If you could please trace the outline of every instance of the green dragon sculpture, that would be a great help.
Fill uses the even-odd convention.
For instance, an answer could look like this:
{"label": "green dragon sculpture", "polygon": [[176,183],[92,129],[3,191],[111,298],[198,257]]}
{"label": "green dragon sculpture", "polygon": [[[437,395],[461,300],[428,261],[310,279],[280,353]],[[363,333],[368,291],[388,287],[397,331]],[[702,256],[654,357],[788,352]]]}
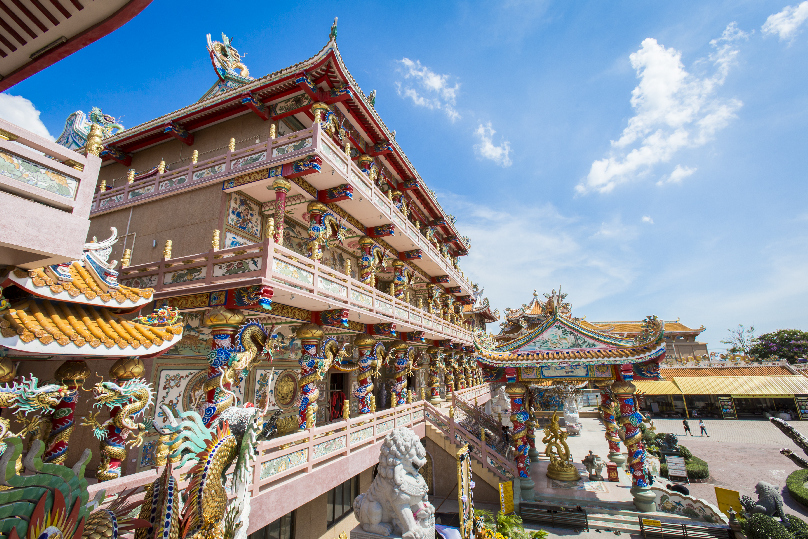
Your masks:
{"label": "green dragon sculpture", "polygon": [[[136,420],[152,402],[153,392],[151,385],[141,378],[135,378],[119,384],[107,381],[99,382],[95,387],[96,407],[106,406],[111,409],[111,418],[100,424],[97,418],[101,410],[91,414],[82,424],[91,427],[95,436],[100,440],[101,462],[96,475],[99,481],[113,480],[121,475],[121,463],[126,457],[126,446],[140,446],[151,425],[151,421],[136,422]],[[126,442],[132,432],[137,432],[133,440]]]}

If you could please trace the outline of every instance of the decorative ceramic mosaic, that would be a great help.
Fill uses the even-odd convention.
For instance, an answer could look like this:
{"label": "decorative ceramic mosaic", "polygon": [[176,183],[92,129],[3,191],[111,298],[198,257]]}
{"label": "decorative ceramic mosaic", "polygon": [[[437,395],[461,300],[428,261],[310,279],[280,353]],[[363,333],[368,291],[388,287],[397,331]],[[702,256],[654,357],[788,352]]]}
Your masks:
{"label": "decorative ceramic mosaic", "polygon": [[287,455],[282,456],[262,463],[260,476],[262,480],[282,472],[307,462],[308,456],[308,449],[304,448]]}
{"label": "decorative ceramic mosaic", "polygon": [[136,288],[153,288],[157,284],[159,275],[154,274],[153,275],[149,275],[129,278],[125,279],[120,282],[121,285]]}
{"label": "decorative ceramic mosaic", "polygon": [[398,417],[396,420],[396,424],[399,426],[404,426],[410,423],[412,418],[410,414],[406,414],[408,415],[403,415]]}
{"label": "decorative ceramic mosaic", "polygon": [[129,191],[128,196],[129,200],[148,194],[154,192],[155,187],[153,183],[139,188],[134,189]]}
{"label": "decorative ceramic mosaic", "polygon": [[405,320],[408,319],[408,312],[404,309],[397,306],[396,305],[395,310],[396,316],[400,318]]}
{"label": "decorative ceramic mosaic", "polygon": [[377,423],[377,433],[381,433],[386,432],[393,429],[394,427],[394,421],[393,419]]}
{"label": "decorative ceramic mosaic", "polygon": [[183,324],[183,334],[181,340],[176,344],[168,349],[165,355],[191,356],[202,356],[206,357],[211,349],[212,342],[211,329],[201,324],[204,311],[182,312]]}
{"label": "decorative ceramic mosaic", "polygon": [[372,306],[373,302],[372,296],[354,289],[351,289],[351,301],[357,302],[370,307]]}
{"label": "decorative ceramic mosaic", "polygon": [[317,459],[318,458],[340,450],[346,447],[346,436],[340,436],[340,437],[324,442],[315,445],[313,449],[313,458]]}
{"label": "decorative ceramic mosaic", "polygon": [[250,240],[231,231],[225,231],[225,242],[224,247],[225,249],[237,247],[254,243],[254,240]]}
{"label": "decorative ceramic mosaic", "polygon": [[416,422],[420,422],[423,418],[424,420],[424,411],[422,410],[418,410],[413,413],[413,421]]}
{"label": "decorative ceramic mosaic", "polygon": [[231,194],[227,220],[227,224],[253,237],[260,238],[261,234],[261,222],[260,205],[242,194],[237,192]]}
{"label": "decorative ceramic mosaic", "polygon": [[123,193],[107,198],[100,201],[99,208],[103,208],[109,205],[119,203],[123,201]]}
{"label": "decorative ceramic mosaic", "polygon": [[397,211],[394,211],[391,216],[391,218],[393,222],[398,228],[400,230],[405,228],[404,222],[403,221],[399,216]]}
{"label": "decorative ceramic mosaic", "polygon": [[275,400],[274,389],[275,391],[275,382],[283,371],[268,369],[257,369],[255,377],[254,396],[255,402],[260,402],[268,392],[269,401],[268,406],[269,409],[275,409],[279,407]]}
{"label": "decorative ceramic mosaic", "polygon": [[382,209],[385,209],[387,200],[384,196],[378,193],[374,193],[374,200],[378,206],[379,205]]}
{"label": "decorative ceramic mosaic", "polygon": [[420,324],[422,321],[422,320],[421,316],[415,314],[411,314],[410,316],[410,320],[416,323]]}
{"label": "decorative ceramic mosaic", "polygon": [[206,269],[205,265],[200,267],[192,268],[164,274],[164,279],[163,284],[173,284],[193,281],[203,279],[206,277]]}
{"label": "decorative ceramic mosaic", "polygon": [[313,286],[313,273],[291,265],[279,259],[273,259],[273,271],[281,275]]}
{"label": "decorative ceramic mosaic", "polygon": [[67,176],[17,155],[4,151],[0,151],[0,174],[11,179],[42,189],[54,194],[71,199],[75,197],[78,185],[78,180]]}
{"label": "decorative ceramic mosaic", "polygon": [[336,165],[336,169],[344,173],[348,172],[347,171],[347,164],[344,159],[339,156],[337,152],[334,151],[328,143],[323,143],[321,149],[324,154],[328,156],[331,161]]}
{"label": "decorative ceramic mosaic", "polygon": [[224,171],[226,165],[222,164],[218,164],[200,171],[194,172],[193,177],[194,181],[216,175]]}
{"label": "decorative ceramic mosaic", "polygon": [[168,189],[175,186],[184,184],[187,180],[187,176],[182,176],[166,180],[160,182],[158,190],[161,191]]}
{"label": "decorative ceramic mosaic", "polygon": [[258,256],[257,258],[253,258],[216,264],[213,267],[213,277],[219,277],[244,273],[260,270],[262,265],[262,259]]}
{"label": "decorative ceramic mosaic", "polygon": [[143,444],[141,452],[141,457],[139,466],[142,468],[154,466],[155,464],[154,458],[157,445],[158,441],[148,441]]}
{"label": "decorative ceramic mosaic", "polygon": [[357,444],[373,436],[373,427],[368,427],[357,431],[355,431],[350,434],[350,441],[351,445]]}
{"label": "decorative ceramic mosaic", "polygon": [[428,318],[424,318],[423,323],[424,326],[430,328],[432,327],[432,321]]}
{"label": "decorative ceramic mosaic", "polygon": [[231,169],[241,168],[247,166],[257,163],[265,161],[266,157],[266,151],[254,154],[237,159],[231,162]]}
{"label": "decorative ceramic mosaic", "polygon": [[376,308],[380,311],[392,315],[394,314],[394,310],[393,305],[383,301],[377,299],[376,304]]}
{"label": "decorative ceramic mosaic", "polygon": [[[155,423],[159,426],[164,425],[166,420],[161,407],[163,405],[178,412],[196,410],[205,402],[205,393],[203,389],[204,384],[207,379],[207,364],[200,364],[194,367],[172,367],[161,369],[157,386],[157,395],[155,401]],[[231,388],[240,404],[244,400],[245,378],[239,374],[235,384]]]}
{"label": "decorative ceramic mosaic", "polygon": [[318,286],[322,289],[334,295],[348,298],[347,297],[347,287],[333,281],[324,278],[318,275]]}
{"label": "decorative ceramic mosaic", "polygon": [[542,350],[597,348],[603,346],[595,341],[584,337],[566,327],[558,325],[553,325],[532,341],[519,349],[519,352],[524,352]]}
{"label": "decorative ceramic mosaic", "polygon": [[350,175],[352,184],[355,186],[363,193],[367,196],[371,196],[371,189],[369,185],[363,180],[351,169]]}
{"label": "decorative ceramic mosaic", "polygon": [[289,154],[304,148],[310,147],[312,144],[312,139],[313,138],[309,137],[298,141],[292,142],[276,147],[272,147],[272,156],[275,157]]}

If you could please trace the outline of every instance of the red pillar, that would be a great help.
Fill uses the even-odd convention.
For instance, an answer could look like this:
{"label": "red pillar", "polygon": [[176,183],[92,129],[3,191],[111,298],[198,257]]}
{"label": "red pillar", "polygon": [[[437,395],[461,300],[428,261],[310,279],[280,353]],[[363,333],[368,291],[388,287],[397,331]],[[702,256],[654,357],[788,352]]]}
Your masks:
{"label": "red pillar", "polygon": [[231,396],[225,393],[231,389],[231,382],[226,382],[221,384],[225,391],[220,388],[220,382],[228,367],[229,351],[234,345],[233,339],[245,318],[244,314],[239,311],[232,311],[219,306],[206,312],[202,323],[212,329],[212,348],[209,357],[208,376],[204,387],[206,400],[200,415],[207,426],[228,406]]}
{"label": "red pillar", "polygon": [[51,429],[46,442],[46,449],[43,455],[43,462],[55,464],[64,464],[67,455],[69,440],[75,424],[75,409],[78,397],[78,389],[91,374],[85,360],[67,360],[56,371],[54,375],[55,380],[67,388],[68,393],[55,408],[51,416]]}
{"label": "red pillar", "polygon": [[301,356],[298,362],[300,366],[300,386],[301,402],[299,408],[299,426],[301,430],[307,428],[307,415],[311,413],[315,423],[318,406],[317,401],[320,393],[316,383],[322,378],[318,373],[318,365],[321,360],[318,355],[320,341],[324,334],[321,328],[314,324],[306,324],[297,329],[296,336],[301,342]]}

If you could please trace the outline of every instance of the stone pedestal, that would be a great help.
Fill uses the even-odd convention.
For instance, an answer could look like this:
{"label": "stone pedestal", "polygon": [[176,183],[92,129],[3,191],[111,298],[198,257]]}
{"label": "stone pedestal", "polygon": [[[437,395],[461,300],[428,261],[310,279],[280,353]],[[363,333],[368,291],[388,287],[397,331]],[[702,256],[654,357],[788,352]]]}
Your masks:
{"label": "stone pedestal", "polygon": [[618,465],[618,469],[623,469],[624,465],[627,460],[627,455],[620,453],[610,452],[607,458],[611,461]]}
{"label": "stone pedestal", "polygon": [[528,455],[531,462],[539,462],[540,452],[534,447],[530,447],[529,452],[528,450]]}
{"label": "stone pedestal", "polygon": [[521,500],[528,501],[534,501],[535,497],[534,494],[535,482],[530,478],[520,478],[520,496]]}
{"label": "stone pedestal", "polygon": [[[350,539],[399,539],[403,538],[400,534],[392,533],[388,536],[368,532],[363,529],[361,524],[359,524],[350,531]],[[436,537],[434,516],[433,516],[423,522],[424,539],[435,539]]]}
{"label": "stone pedestal", "polygon": [[639,511],[646,512],[652,512],[656,511],[656,506],[655,502],[656,496],[654,492],[648,487],[638,487],[636,486],[631,488],[631,493],[634,499],[634,505]]}

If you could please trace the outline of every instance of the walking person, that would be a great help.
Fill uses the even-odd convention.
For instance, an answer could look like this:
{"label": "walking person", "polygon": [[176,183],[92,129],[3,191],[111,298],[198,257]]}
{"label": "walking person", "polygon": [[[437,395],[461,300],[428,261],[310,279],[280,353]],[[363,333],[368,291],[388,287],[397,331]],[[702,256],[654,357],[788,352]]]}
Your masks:
{"label": "walking person", "polygon": [[703,437],[705,434],[708,438],[709,436],[709,435],[706,430],[706,426],[704,424],[703,420],[700,419],[699,421],[700,433]]}
{"label": "walking person", "polygon": [[684,419],[683,422],[684,429],[686,434],[688,434],[691,436],[693,436],[688,422],[687,419]]}

